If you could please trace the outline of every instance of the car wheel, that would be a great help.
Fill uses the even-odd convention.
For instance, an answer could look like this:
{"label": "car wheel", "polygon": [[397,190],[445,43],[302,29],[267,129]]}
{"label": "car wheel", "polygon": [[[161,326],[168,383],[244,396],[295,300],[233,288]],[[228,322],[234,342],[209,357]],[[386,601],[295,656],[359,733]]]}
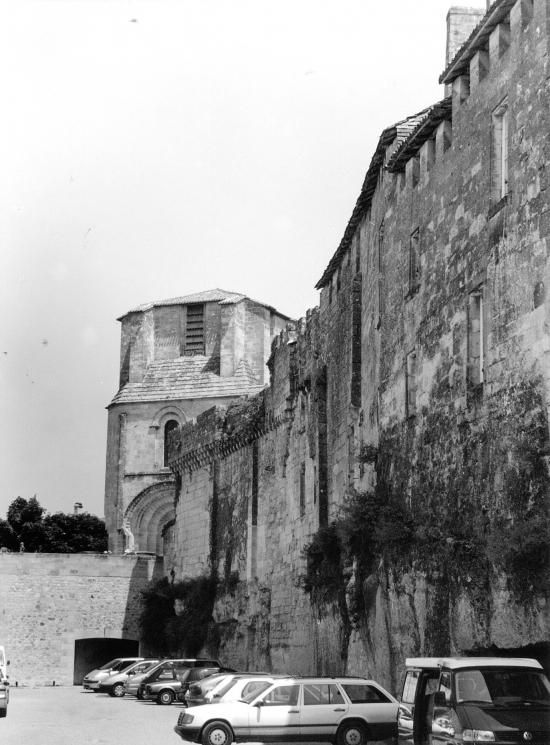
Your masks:
{"label": "car wheel", "polygon": [[157,703],[161,705],[171,705],[174,699],[174,694],[171,690],[167,689],[159,692],[157,699]]}
{"label": "car wheel", "polygon": [[111,695],[115,697],[123,697],[125,694],[124,684],[120,683],[119,684],[115,684],[111,689]]}
{"label": "car wheel", "polygon": [[2,708],[4,709],[0,709],[0,718],[3,718],[7,716],[7,708]]}
{"label": "car wheel", "polygon": [[221,722],[210,722],[204,729],[201,736],[201,741],[202,745],[230,745],[233,741],[234,737],[231,728],[226,723],[219,721]]}
{"label": "car wheel", "polygon": [[342,724],[337,733],[337,745],[367,745],[367,731],[365,726],[359,722],[349,722]]}

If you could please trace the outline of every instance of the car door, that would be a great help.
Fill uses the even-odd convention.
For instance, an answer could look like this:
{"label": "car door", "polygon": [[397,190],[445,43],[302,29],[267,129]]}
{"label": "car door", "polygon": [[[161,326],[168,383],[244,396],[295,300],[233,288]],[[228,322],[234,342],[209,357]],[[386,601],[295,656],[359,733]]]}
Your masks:
{"label": "car door", "polygon": [[398,733],[399,745],[423,745],[429,741],[430,733],[430,712],[433,701],[433,694],[437,687],[439,676],[439,668],[426,668],[424,669],[412,669],[407,672],[398,711]]}
{"label": "car door", "polygon": [[398,724],[398,745],[414,745],[414,715],[415,699],[421,672],[419,669],[409,669],[406,674],[399,706],[397,722]]}
{"label": "car door", "polygon": [[296,684],[281,683],[275,685],[259,697],[249,708],[249,738],[262,742],[273,741],[291,741],[299,739],[300,729],[300,709],[298,705],[300,686]]}
{"label": "car door", "polygon": [[373,681],[345,681],[340,681],[341,686],[346,696],[351,703],[349,714],[365,720],[368,724],[371,739],[375,740],[394,739],[397,734],[397,726],[398,704],[391,694]]}
{"label": "car door", "polygon": [[349,710],[349,705],[339,687],[336,683],[319,682],[303,683],[302,690],[302,704],[300,708],[300,739],[313,741],[326,740],[333,740],[339,724]]}

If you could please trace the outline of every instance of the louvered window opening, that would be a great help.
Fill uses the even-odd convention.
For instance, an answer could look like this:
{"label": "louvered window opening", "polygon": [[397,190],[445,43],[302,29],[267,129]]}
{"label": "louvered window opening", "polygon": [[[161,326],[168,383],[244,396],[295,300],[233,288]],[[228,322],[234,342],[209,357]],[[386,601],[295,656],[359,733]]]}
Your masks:
{"label": "louvered window opening", "polygon": [[204,305],[191,305],[187,306],[187,317],[184,354],[188,355],[202,355],[205,353],[204,348]]}

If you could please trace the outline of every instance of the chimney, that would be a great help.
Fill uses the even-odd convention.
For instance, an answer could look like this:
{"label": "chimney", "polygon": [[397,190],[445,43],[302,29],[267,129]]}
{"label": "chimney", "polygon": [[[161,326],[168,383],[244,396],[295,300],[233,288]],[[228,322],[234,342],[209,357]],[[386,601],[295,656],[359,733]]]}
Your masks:
{"label": "chimney", "polygon": [[[484,16],[486,12],[484,8],[462,7],[453,6],[448,10],[447,18],[446,66],[451,62],[460,48],[468,38]],[[492,4],[492,0],[486,0],[487,10]]]}
{"label": "chimney", "polygon": [[84,505],[80,502],[75,502],[73,507],[73,511],[75,515],[79,514],[80,510],[82,510],[83,506]]}

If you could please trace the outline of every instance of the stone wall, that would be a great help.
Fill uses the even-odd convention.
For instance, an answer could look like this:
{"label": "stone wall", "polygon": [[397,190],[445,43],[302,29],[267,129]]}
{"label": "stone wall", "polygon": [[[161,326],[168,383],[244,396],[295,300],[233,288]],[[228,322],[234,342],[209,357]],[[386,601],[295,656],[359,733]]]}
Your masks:
{"label": "stone wall", "polygon": [[[498,648],[502,653],[549,643],[547,552],[549,503],[550,305],[550,203],[547,185],[550,122],[548,52],[550,4],[544,0],[518,3],[496,2],[489,13],[500,13],[484,43],[448,85],[451,97],[387,130],[382,135],[342,242],[320,281],[320,306],[275,339],[270,362],[271,388],[238,409],[210,413],[183,428],[181,445],[171,464],[179,483],[174,531],[178,577],[213,572],[219,580],[215,615],[222,656],[228,664],[293,672],[360,673],[374,676],[396,692],[406,656],[447,654]],[[340,580],[337,593],[307,592],[308,567],[303,550],[332,526],[338,526],[341,555],[321,557]],[[495,196],[495,121],[506,110],[508,118],[506,193]]]}
{"label": "stone wall", "polygon": [[75,641],[86,639],[114,639],[139,641],[139,616],[141,609],[141,591],[153,578],[162,573],[162,568],[155,559],[135,556],[117,557],[109,555],[75,554],[20,554],[0,553],[0,637],[11,663],[9,672],[12,685],[69,685],[73,684],[75,668]]}

